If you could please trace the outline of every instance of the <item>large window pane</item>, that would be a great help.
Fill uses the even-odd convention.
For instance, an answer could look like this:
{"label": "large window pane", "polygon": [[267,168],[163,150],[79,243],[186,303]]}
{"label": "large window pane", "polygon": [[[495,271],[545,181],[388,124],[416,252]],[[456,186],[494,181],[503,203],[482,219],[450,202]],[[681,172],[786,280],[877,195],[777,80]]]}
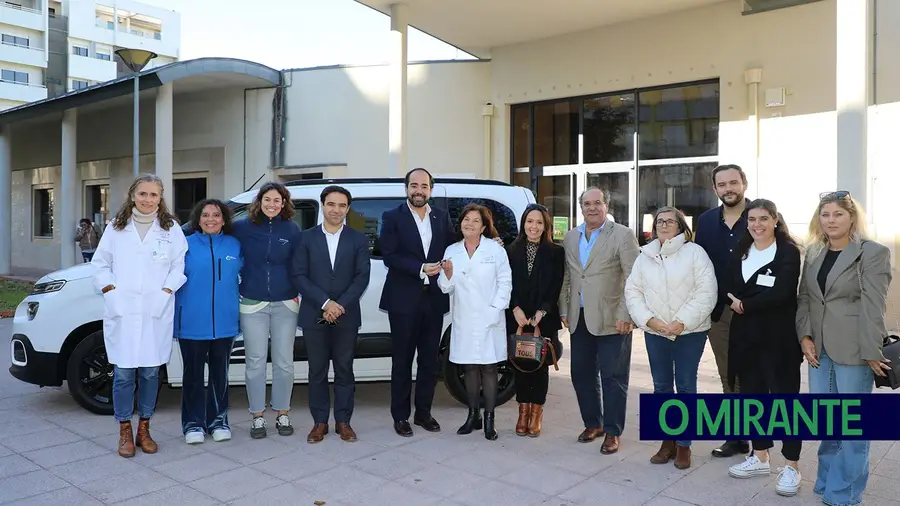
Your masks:
{"label": "large window pane", "polygon": [[640,159],[676,158],[718,155],[719,94],[719,83],[709,83],[639,92],[639,103]]}
{"label": "large window pane", "polygon": [[191,213],[195,205],[206,198],[207,182],[206,178],[190,178],[186,179],[177,179],[173,180],[174,192],[173,212],[181,224],[189,223]]}
{"label": "large window pane", "polygon": [[618,95],[585,99],[584,104],[584,163],[591,163],[612,162],[633,160],[634,156],[633,142],[634,124],[634,94]]}
{"label": "large window pane", "polygon": [[717,163],[703,163],[701,164],[685,164],[642,167],[639,173],[639,203],[640,231],[639,238],[642,244],[649,240],[652,229],[652,214],[661,207],[668,206],[676,207],[685,213],[689,224],[693,230],[697,217],[703,212],[717,206],[719,202],[710,184],[712,171]]}
{"label": "large window pane", "polygon": [[50,188],[34,189],[32,206],[33,208],[33,235],[36,237],[53,237],[53,231],[54,190]]}
{"label": "large window pane", "polygon": [[587,187],[599,187],[604,193],[608,201],[608,214],[612,215],[614,221],[625,226],[630,226],[628,209],[629,201],[629,193],[628,182],[629,174],[626,172],[617,172],[613,173],[609,173],[587,174]]}
{"label": "large window pane", "polygon": [[534,105],[534,166],[544,166],[574,164],[578,163],[579,107],[578,100],[557,102]]}
{"label": "large window pane", "polygon": [[512,106],[512,130],[511,134],[512,140],[512,168],[530,167],[529,154],[529,139],[531,135],[530,124],[530,113],[531,105],[527,105]]}

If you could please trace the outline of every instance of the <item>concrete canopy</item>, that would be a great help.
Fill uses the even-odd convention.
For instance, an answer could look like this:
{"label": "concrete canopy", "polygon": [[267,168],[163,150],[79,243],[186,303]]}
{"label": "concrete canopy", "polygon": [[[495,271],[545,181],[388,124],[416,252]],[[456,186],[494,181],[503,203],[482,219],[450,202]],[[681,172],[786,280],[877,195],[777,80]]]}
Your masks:
{"label": "concrete canopy", "polygon": [[[281,82],[280,72],[261,64],[242,60],[225,58],[201,58],[192,60],[175,62],[165,66],[144,71],[140,75],[140,91],[150,90],[173,82],[173,92],[177,94],[205,90],[211,90],[228,87],[245,88],[278,86]],[[0,115],[0,125],[15,123],[35,119],[76,107],[89,109],[102,108],[130,100],[133,92],[133,76],[125,76],[114,80],[98,84],[85,89],[74,91],[55,97],[26,104],[3,111]]]}
{"label": "concrete canopy", "polygon": [[[566,0],[558,2],[543,0],[460,0],[448,1],[426,0],[355,0],[390,16],[390,4],[401,3],[408,5],[408,23],[416,28],[476,56],[487,57],[491,48],[545,38],[667,13],[718,3],[723,0]],[[740,9],[740,4],[735,1],[735,9]]]}

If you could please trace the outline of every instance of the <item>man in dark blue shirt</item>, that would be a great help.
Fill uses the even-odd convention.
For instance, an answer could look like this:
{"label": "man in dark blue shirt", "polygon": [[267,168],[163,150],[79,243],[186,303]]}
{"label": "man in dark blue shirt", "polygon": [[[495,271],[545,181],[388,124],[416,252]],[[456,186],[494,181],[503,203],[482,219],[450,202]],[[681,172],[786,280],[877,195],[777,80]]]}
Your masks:
{"label": "man in dark blue shirt", "polygon": [[[717,166],[712,173],[712,180],[716,194],[722,203],[719,207],[706,211],[698,217],[695,242],[703,248],[711,259],[719,285],[720,298],[712,313],[711,318],[713,322],[708,334],[724,393],[738,393],[739,385],[732,391],[727,382],[728,347],[731,312],[727,299],[723,300],[724,291],[722,284],[726,277],[726,268],[733,254],[733,250],[741,236],[746,232],[747,226],[746,207],[749,202],[745,197],[747,186],[747,178],[740,166],[730,164]],[[711,453],[716,457],[728,457],[749,452],[749,444],[745,441],[728,441]]]}

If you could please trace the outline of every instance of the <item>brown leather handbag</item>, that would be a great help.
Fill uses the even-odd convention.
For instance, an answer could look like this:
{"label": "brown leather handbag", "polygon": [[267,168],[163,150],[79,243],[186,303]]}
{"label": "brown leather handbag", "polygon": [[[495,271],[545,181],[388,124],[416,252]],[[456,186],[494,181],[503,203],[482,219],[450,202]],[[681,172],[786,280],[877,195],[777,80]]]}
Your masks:
{"label": "brown leather handbag", "polygon": [[559,370],[556,351],[555,347],[549,338],[541,336],[539,327],[535,326],[532,333],[525,333],[523,326],[519,326],[514,334],[510,336],[508,348],[508,362],[519,371],[525,373],[534,373],[543,366],[547,359],[548,354],[551,356],[555,370]]}

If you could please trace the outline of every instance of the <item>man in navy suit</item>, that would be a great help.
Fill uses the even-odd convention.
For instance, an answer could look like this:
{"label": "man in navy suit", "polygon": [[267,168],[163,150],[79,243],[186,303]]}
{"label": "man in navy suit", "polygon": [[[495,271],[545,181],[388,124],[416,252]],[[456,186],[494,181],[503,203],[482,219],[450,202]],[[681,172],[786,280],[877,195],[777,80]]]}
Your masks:
{"label": "man in navy suit", "polygon": [[308,356],[309,378],[309,408],[315,424],[307,439],[310,444],[322,441],[327,433],[331,402],[328,386],[329,361],[334,367],[334,405],[335,431],[343,441],[356,441],[357,437],[350,425],[354,404],[355,383],[353,364],[361,319],[359,302],[369,283],[370,275],[370,254],[366,235],[343,224],[352,202],[351,192],[339,186],[328,186],[320,194],[324,218],[323,225],[305,231],[299,235],[293,248],[292,273],[295,286],[301,297],[297,326],[302,328]]}
{"label": "man in navy suit", "polygon": [[432,176],[426,169],[416,168],[405,175],[407,202],[383,214],[380,245],[384,263],[388,270],[379,307],[388,313],[392,337],[391,409],[396,434],[408,438],[414,434],[408,420],[411,412],[412,364],[414,356],[418,351],[414,423],[431,432],[440,432],[440,424],[430,415],[438,373],[438,356],[443,317],[449,310],[448,296],[442,293],[436,282],[446,247],[454,241],[454,228],[446,211],[431,207],[428,203],[434,183]]}

